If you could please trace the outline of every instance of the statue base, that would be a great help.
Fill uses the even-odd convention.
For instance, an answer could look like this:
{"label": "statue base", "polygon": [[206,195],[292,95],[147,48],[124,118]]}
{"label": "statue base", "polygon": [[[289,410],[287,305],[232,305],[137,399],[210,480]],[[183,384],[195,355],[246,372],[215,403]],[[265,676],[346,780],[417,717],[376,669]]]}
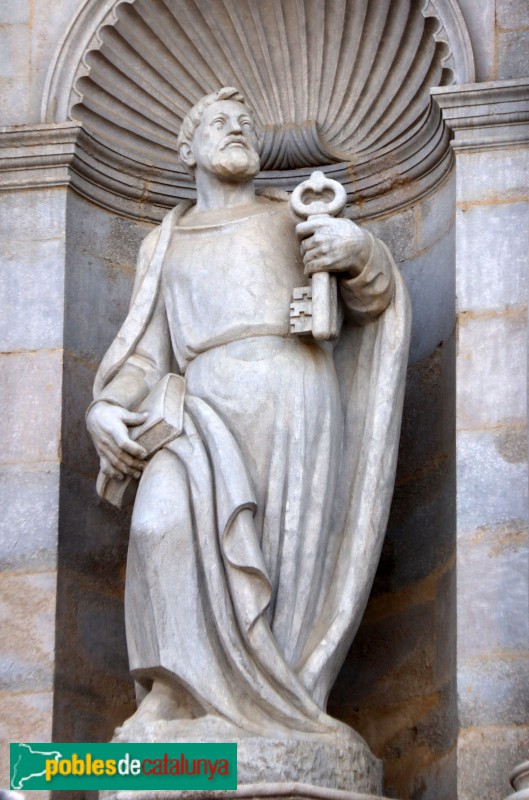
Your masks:
{"label": "statue base", "polygon": [[199,719],[150,722],[139,727],[132,719],[116,732],[113,742],[237,742],[237,756],[238,790],[213,792],[147,790],[135,792],[125,791],[100,792],[101,800],[161,800],[177,794],[181,799],[209,796],[227,798],[265,797],[270,798],[307,797],[325,800],[362,800],[381,797],[383,789],[383,775],[382,764],[370,751],[362,737],[346,726],[337,722],[335,730],[325,733],[270,734],[262,736],[243,731],[224,720],[207,716]]}
{"label": "statue base", "polygon": [[103,792],[99,793],[100,800],[179,800],[244,800],[298,800],[389,800],[379,795],[338,790],[300,782],[287,782],[285,783],[269,783],[241,784],[236,791],[137,791]]}

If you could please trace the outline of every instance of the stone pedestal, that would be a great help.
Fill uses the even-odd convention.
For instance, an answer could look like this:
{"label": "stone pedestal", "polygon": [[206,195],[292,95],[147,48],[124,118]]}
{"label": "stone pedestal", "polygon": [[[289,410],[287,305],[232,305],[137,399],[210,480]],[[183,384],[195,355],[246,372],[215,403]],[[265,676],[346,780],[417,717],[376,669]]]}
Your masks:
{"label": "stone pedestal", "polygon": [[[226,721],[207,716],[197,720],[160,721],[146,724],[135,741],[176,743],[181,742],[237,742],[237,770],[238,788],[232,797],[287,797],[294,796],[358,800],[368,797],[380,797],[383,791],[383,763],[373,755],[364,740],[350,728],[343,726],[328,734],[306,734],[288,738],[277,735],[258,736],[244,732]],[[145,794],[145,800],[165,797],[166,791],[142,792],[100,792],[101,800],[130,800]],[[131,741],[126,736],[127,728],[127,724],[117,730],[113,741]],[[181,796],[194,797],[196,792],[174,792]],[[223,797],[228,793],[220,792]]]}
{"label": "stone pedestal", "polygon": [[159,791],[126,791],[115,793],[100,793],[101,800],[178,800],[210,800],[214,798],[221,800],[253,800],[259,798],[270,800],[388,800],[380,795],[369,794],[337,790],[300,782],[289,782],[287,783],[273,783],[241,784],[236,791],[231,792],[227,791],[210,792],[198,791]]}

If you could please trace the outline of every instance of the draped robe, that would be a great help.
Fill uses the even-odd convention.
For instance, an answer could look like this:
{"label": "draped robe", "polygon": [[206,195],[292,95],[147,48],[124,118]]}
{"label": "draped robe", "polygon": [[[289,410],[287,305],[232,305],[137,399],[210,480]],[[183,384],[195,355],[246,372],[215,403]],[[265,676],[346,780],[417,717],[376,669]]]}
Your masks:
{"label": "draped robe", "polygon": [[373,238],[371,256],[360,276],[339,279],[344,324],[336,347],[288,335],[291,289],[306,284],[293,217],[286,202],[263,198],[260,213],[219,225],[187,226],[178,223],[190,204],[180,204],[143,243],[129,316],[100,366],[93,397],[131,408],[166,372],[179,370],[187,380],[183,434],[153,457],[142,476],[133,514],[126,587],[126,620],[130,665],[137,680],[147,682],[161,673],[190,693],[206,713],[225,718],[242,730],[260,733],[279,729],[294,735],[332,730],[339,724],[325,714],[326,699],[364,610],[382,544],[394,477],[409,334],[409,304],[402,281],[385,246]]}

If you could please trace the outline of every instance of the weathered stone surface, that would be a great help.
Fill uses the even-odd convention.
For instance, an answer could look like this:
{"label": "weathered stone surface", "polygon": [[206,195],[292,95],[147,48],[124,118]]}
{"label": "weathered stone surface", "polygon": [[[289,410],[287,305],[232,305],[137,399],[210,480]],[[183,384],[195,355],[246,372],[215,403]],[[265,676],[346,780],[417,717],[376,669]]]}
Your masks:
{"label": "weathered stone surface", "polygon": [[455,215],[455,172],[454,170],[436,191],[417,204],[418,218],[417,243],[418,250],[430,247],[451,230],[454,223]]}
{"label": "weathered stone surface", "polygon": [[67,221],[68,244],[72,254],[90,256],[103,259],[108,268],[115,266],[134,272],[136,264],[138,250],[142,240],[153,228],[151,224],[121,217],[101,208],[76,194],[71,194],[68,200]]}
{"label": "weathered stone surface", "polygon": [[8,81],[17,78],[25,84],[30,78],[31,70],[31,66],[26,59],[26,54],[29,48],[30,32],[27,26],[18,21],[0,26],[0,80],[4,85],[9,86]]}
{"label": "weathered stone surface", "polygon": [[60,443],[62,372],[62,350],[56,350],[6,354],[0,357],[0,405],[3,410],[0,420],[0,439],[3,445],[0,457],[1,463],[58,460]]}
{"label": "weathered stone surface", "polygon": [[[52,719],[53,697],[52,692],[19,692],[12,694],[0,692],[0,786],[5,787],[9,786],[9,742],[46,742],[52,740]],[[45,791],[31,792],[31,797],[37,800],[48,800],[50,794]]]}
{"label": "weathered stone surface", "polygon": [[[529,588],[528,584],[529,564],[527,520],[521,520],[517,523],[509,522],[488,528],[482,527],[464,537],[460,537],[458,548],[458,654],[463,659],[485,658],[489,655],[504,653],[524,657],[529,652],[529,618],[527,612],[529,605]],[[479,685],[474,688],[479,697]]]}
{"label": "weathered stone surface", "polygon": [[382,550],[380,566],[375,579],[373,590],[375,594],[398,590],[424,578],[447,562],[454,550],[455,512],[454,494],[455,490],[455,467],[453,459],[442,458],[437,462],[428,465],[410,480],[396,485],[386,536]]}
{"label": "weathered stone surface", "polygon": [[[528,206],[525,202],[497,205],[474,205],[458,209],[457,259],[458,263],[457,288],[457,303],[459,311],[486,311],[524,305],[527,301],[527,253],[529,249],[529,232],[527,224]],[[492,328],[489,335],[491,340],[495,339],[496,330]]]}
{"label": "weathered stone surface", "polygon": [[[437,606],[444,603],[440,588],[432,578],[422,586],[416,586],[408,599],[405,593],[371,601],[363,624],[349,654],[330,699],[332,711],[360,731],[379,757],[383,757],[386,763],[402,757],[406,762],[421,758],[421,748],[426,747],[437,758],[442,754],[450,751],[455,741],[457,730],[457,707],[453,671],[455,656],[455,618],[443,616],[448,628],[438,629],[433,623],[439,621]],[[439,669],[439,653],[443,648],[451,655],[451,668],[445,680]],[[374,616],[384,613],[382,600],[386,601],[385,616]],[[399,774],[396,763],[392,772]]]}
{"label": "weathered stone surface", "polygon": [[84,475],[96,476],[99,468],[97,455],[93,450],[86,426],[85,418],[86,410],[92,399],[92,390],[95,373],[95,365],[93,360],[66,350],[64,354],[63,391],[62,456],[62,461],[69,469]]}
{"label": "weathered stone surface", "polygon": [[527,323],[526,310],[518,308],[514,311],[487,315],[459,314],[458,322],[457,411],[458,419],[457,426],[462,429],[490,427],[505,423],[525,422],[527,414],[527,403],[525,393],[527,378],[527,360],[526,355]]}
{"label": "weathered stone surface", "polygon": [[61,510],[60,531],[61,547],[60,552],[61,564],[67,568],[88,576],[91,584],[118,596],[123,596],[123,579],[130,522],[130,515],[120,512],[112,506],[98,499],[95,490],[93,477],[85,477],[64,467],[61,471]]}
{"label": "weathered stone surface", "polygon": [[32,464],[6,465],[0,467],[0,506],[3,510],[0,520],[0,571],[28,571],[54,569],[57,561],[57,542],[59,494],[59,464],[45,462]]}
{"label": "weathered stone surface", "polygon": [[67,272],[65,292],[66,313],[64,332],[65,344],[72,351],[89,356],[98,362],[116,334],[127,312],[134,278],[138,243],[148,230],[145,226],[127,221],[118,221],[118,217],[110,216],[85,201],[75,198],[68,204],[68,229]]}
{"label": "weathered stone surface", "polygon": [[460,207],[477,202],[496,204],[500,201],[507,202],[515,202],[528,197],[529,173],[529,147],[511,147],[506,149],[500,148],[488,151],[480,150],[469,152],[463,150],[458,155],[456,180],[457,196]]}
{"label": "weathered stone surface", "polygon": [[433,630],[434,606],[433,587],[429,586],[425,597],[418,596],[404,605],[406,598],[382,597],[369,605],[363,622],[333,689],[328,706],[342,718],[348,719],[359,704],[366,706],[366,698],[371,695],[370,707],[390,707],[394,705],[404,705],[412,698],[426,694],[432,685],[433,643],[431,634]]}
{"label": "weathered stone surface", "polygon": [[[111,738],[115,727],[133,712],[135,705],[133,683],[128,671],[122,601],[124,563],[111,565],[114,572],[114,584],[107,585],[104,574],[94,578],[98,568],[83,563],[84,571],[71,569],[67,560],[59,569],[57,596],[57,629],[55,663],[55,682],[58,707],[55,734],[57,741],[98,741]],[[121,578],[121,586],[115,586]]]}
{"label": "weathered stone surface", "polygon": [[[197,742],[233,741],[237,742],[237,780],[239,785],[282,784],[299,781],[309,785],[362,794],[379,796],[383,790],[382,766],[380,761],[374,757],[360,737],[343,727],[341,734],[332,736],[310,735],[297,739],[286,737],[240,735],[240,730],[215,717],[204,717],[201,726],[200,721],[191,724],[189,720],[180,721],[178,725],[173,721],[160,724],[155,740],[148,737],[146,741],[164,741],[171,742],[190,741],[191,736]],[[108,793],[102,793],[103,798],[108,797]],[[118,735],[115,740],[121,741]]]}
{"label": "weathered stone surface", "polygon": [[[127,716],[133,713],[136,705],[133,682],[129,677],[126,691],[117,691],[110,681],[101,680],[99,689],[96,693],[88,691],[81,692],[76,688],[75,681],[65,682],[63,673],[59,673],[54,709],[55,721],[55,741],[90,742],[110,741],[115,730]],[[94,792],[90,799],[96,800],[97,792]]]}
{"label": "weathered stone surface", "polygon": [[[64,318],[64,268],[65,246],[63,238],[35,241],[9,241],[4,244],[3,258],[0,264],[0,291],[4,300],[2,315],[0,319],[0,337],[2,352],[56,348],[62,346]],[[29,313],[21,315],[20,308],[27,308]]]}
{"label": "weathered stone surface", "polygon": [[6,64],[4,74],[0,74],[3,102],[0,111],[0,125],[22,124],[40,121],[43,90],[47,70],[56,47],[78,7],[78,0],[68,0],[58,3],[53,0],[40,0],[38,8],[33,9],[27,0],[6,0],[2,4],[2,24],[0,28],[0,36],[9,49],[3,53],[6,63],[12,57],[11,65]]}
{"label": "weathered stone surface", "polygon": [[427,356],[451,334],[454,311],[454,252],[453,235],[455,178],[451,176],[429,197],[418,202],[411,209],[364,223],[367,229],[386,243],[401,268],[411,296],[413,309],[412,337],[410,349],[410,363],[415,363]]}
{"label": "weathered stone surface", "polygon": [[63,238],[65,233],[66,205],[66,193],[64,188],[58,188],[31,190],[15,192],[0,192],[0,228],[4,241],[24,241],[29,242]]}
{"label": "weathered stone surface", "polygon": [[527,55],[529,47],[529,15],[526,10],[525,29],[517,31],[499,32],[497,38],[497,67],[498,79],[504,79],[526,77],[528,70],[528,60]]}
{"label": "weathered stone surface", "polygon": [[518,28],[525,28],[529,27],[529,9],[525,0],[502,0],[502,2],[496,4],[496,24],[499,29],[508,29],[512,30]]}
{"label": "weathered stone surface", "polygon": [[125,632],[122,603],[120,598],[110,597],[100,592],[94,591],[87,587],[82,594],[78,593],[75,605],[77,609],[76,626],[78,635],[77,644],[82,650],[79,658],[90,665],[90,669],[105,675],[122,678],[127,675],[127,662]]}
{"label": "weathered stone surface", "polygon": [[[65,39],[45,102],[46,119],[64,119],[69,109],[69,86],[91,72],[71,113],[101,146],[89,149],[92,171],[84,189],[94,197],[104,186],[106,207],[117,208],[125,193],[123,183],[130,185],[136,201],[125,204],[128,214],[152,213],[152,203],[169,206],[173,197],[190,197],[193,186],[176,160],[173,135],[201,90],[210,91],[212,83],[205,78],[215,63],[225,65],[217,81],[237,84],[236,76],[244,73],[245,93],[259,106],[256,113],[264,131],[262,169],[281,172],[282,185],[291,188],[311,171],[311,166],[353,160],[354,168],[339,168],[339,178],[354,195],[362,212],[372,199],[378,212],[422,196],[449,170],[448,140],[437,115],[428,113],[430,98],[422,80],[427,73],[432,85],[447,82],[449,69],[460,83],[474,80],[471,48],[454,6],[413,5],[392,15],[389,0],[373,4],[368,15],[356,5],[319,7],[317,13],[301,4],[296,12],[289,6],[280,25],[275,24],[266,7],[231,6],[229,14],[222,3],[210,0],[205,16],[190,9],[184,25],[173,8],[153,0],[148,8],[124,6],[101,36],[99,30],[107,23],[101,5],[86,19],[80,14]],[[82,22],[91,31],[84,58],[72,66],[63,55],[82,35]],[[362,41],[359,61],[342,60],[337,71],[336,60],[339,51],[356,50]],[[320,67],[314,70],[304,67],[305,53],[317,46]],[[173,68],[168,71],[161,55],[170,36]],[[187,69],[198,51],[205,61],[189,78]],[[118,36],[121,62],[117,67],[112,36]],[[444,54],[433,43],[434,38],[449,43]],[[365,58],[377,60],[377,70],[368,70]],[[180,101],[167,104],[161,99],[168,94]],[[141,109],[142,123],[137,125],[137,109]],[[396,69],[395,79],[387,79],[392,69]],[[278,180],[270,171],[264,178]],[[97,102],[98,113],[89,110]],[[164,94],[155,88],[161,82]]]}
{"label": "weathered stone surface", "polygon": [[2,24],[9,25],[16,23],[25,23],[29,22],[30,16],[30,0],[5,0],[2,7]]}
{"label": "weathered stone surface", "polygon": [[367,221],[363,226],[368,230],[383,241],[389,248],[397,263],[413,259],[417,254],[419,248],[417,238],[417,219],[416,206],[403,211],[399,214],[394,214],[374,220]]}
{"label": "weathered stone surface", "polygon": [[[55,681],[57,700],[56,730],[55,734],[57,741],[99,741],[111,738],[115,728],[134,711],[135,703],[133,682],[128,670],[122,601],[122,589],[118,592],[115,585],[106,587],[103,577],[99,580],[94,579],[86,566],[84,572],[71,570],[67,563],[59,571],[57,630],[55,665]],[[113,564],[116,574],[113,580],[123,579],[124,563],[121,567]]]}
{"label": "weathered stone surface", "polygon": [[435,686],[443,686],[448,685],[453,681],[457,671],[457,604],[456,563],[454,558],[452,564],[437,579],[435,598],[434,637],[434,658],[433,681]]}
{"label": "weathered stone surface", "polygon": [[[526,77],[500,81],[493,81],[483,84],[472,84],[462,87],[443,87],[433,88],[431,92],[443,112],[443,117],[455,134],[452,146],[457,153],[462,152],[476,153],[493,149],[513,148],[519,145],[523,148],[526,146],[529,117],[529,86]],[[463,176],[458,175],[457,194],[459,202],[465,199]]]}
{"label": "weathered stone surface", "polygon": [[[457,796],[457,767],[455,750],[447,755],[429,763],[426,753],[422,754],[421,762],[416,773],[411,780],[407,795],[413,800],[418,797],[422,800],[455,800]],[[410,763],[410,773],[413,768]],[[406,796],[401,793],[399,797]],[[394,770],[398,769],[397,763]]]}
{"label": "weathered stone surface", "polygon": [[529,714],[529,698],[527,694],[527,687],[529,680],[529,654],[507,653],[494,657],[493,653],[478,659],[466,660],[460,663],[458,669],[458,701],[460,725],[464,728],[494,725],[526,725]]}
{"label": "weathered stone surface", "polygon": [[419,471],[446,457],[454,448],[454,404],[455,400],[454,359],[454,338],[450,339],[426,358],[409,367],[407,374],[397,473],[397,484],[401,484],[417,475]]}
{"label": "weathered stone surface", "polygon": [[[457,657],[458,712],[460,729],[457,746],[458,800],[503,800],[509,791],[506,779],[513,760],[509,748],[519,734],[527,744],[527,733],[522,728],[527,719],[528,646],[529,636],[527,613],[527,396],[526,379],[527,343],[527,209],[529,153],[525,146],[529,113],[526,79],[463,87],[440,102],[455,134],[458,209],[456,218],[458,325],[457,380]],[[508,3],[489,4],[489,10],[506,10]],[[502,72],[503,66],[495,63],[493,76]]]}
{"label": "weathered stone surface", "polygon": [[462,730],[459,737],[458,760],[458,800],[504,800],[512,791],[509,783],[510,765],[523,761],[526,757],[529,746],[529,728],[525,725],[511,727],[496,725]]}
{"label": "weathered stone surface", "polygon": [[[466,540],[478,528],[486,529],[499,523],[508,523],[523,528],[527,517],[527,463],[506,459],[503,454],[503,438],[499,430],[476,430],[474,431],[459,431],[457,435],[457,475],[458,485],[457,522],[458,536]],[[526,434],[524,428],[510,430],[523,438]],[[505,491],[505,487],[509,487],[509,492]]]}
{"label": "weathered stone surface", "polygon": [[[383,758],[385,766],[385,791],[393,797],[413,797],[413,791],[418,790],[434,792],[442,788],[446,790],[453,786],[456,776],[456,765],[453,756],[457,733],[457,711],[455,686],[451,684],[431,693],[409,698],[406,703],[392,706],[377,705],[374,700],[369,708],[355,710],[349,720],[360,730],[377,754]],[[430,769],[444,777],[441,787],[426,777]],[[456,794],[444,795],[443,799],[456,800]]]}
{"label": "weathered stone surface", "polygon": [[[272,800],[388,800],[379,795],[367,794],[363,792],[335,790],[300,781],[276,782],[263,781],[258,783],[247,784],[239,784],[238,789],[231,791],[222,790],[222,797],[226,800],[237,800],[250,797],[254,800],[261,798]],[[102,800],[174,800],[178,791],[178,796],[184,800],[200,800],[204,793],[198,790],[171,790],[153,791],[146,790],[140,791],[101,792]],[[220,792],[212,792],[209,796],[215,798],[220,797]]]}
{"label": "weathered stone surface", "polygon": [[411,260],[403,262],[400,266],[412,300],[413,316],[410,350],[410,363],[414,363],[426,357],[442,342],[448,338],[453,330],[455,322],[455,251],[453,231],[449,231],[437,243]]}
{"label": "weathered stone surface", "polygon": [[[81,682],[83,698],[75,685],[80,662],[75,664],[71,684],[57,707],[57,720],[68,720],[66,738],[89,740],[112,735],[111,715],[124,717],[133,709],[111,705],[119,702],[118,680],[105,682],[105,669],[116,670],[116,664],[104,650],[112,644],[102,636],[91,641],[91,610],[96,606],[113,621],[109,628],[115,632],[115,612],[107,608],[103,588],[105,582],[114,603],[118,597],[125,537],[121,526],[113,545],[112,532],[119,523],[109,510],[94,506],[92,490],[88,491],[86,481],[67,473],[63,484],[64,526],[62,530],[65,564],[84,569],[85,584],[77,573],[70,578],[79,583],[79,592],[71,595],[69,613],[76,608],[83,619],[83,631],[77,631],[73,614],[66,619],[70,634],[62,653],[63,663],[70,659],[80,636],[94,647],[98,667],[92,681]],[[469,438],[460,435],[465,471],[460,480],[469,480],[460,498],[461,523],[472,525],[490,513],[506,520],[525,508],[505,534],[493,527],[494,537],[487,541],[489,530],[463,530],[479,553],[471,562],[474,584],[468,572],[460,570],[460,577],[469,578],[469,588],[474,587],[475,605],[462,594],[459,613],[461,633],[468,633],[471,622],[465,622],[464,613],[481,609],[480,620],[490,615],[490,626],[484,631],[476,622],[470,633],[476,632],[485,646],[495,646],[488,633],[498,634],[499,618],[490,604],[498,604],[498,614],[506,616],[511,593],[510,572],[513,568],[512,600],[521,601],[521,574],[516,566],[516,532],[525,526],[527,493],[522,471],[525,460],[525,432],[520,425],[495,430],[484,447],[468,452]],[[76,310],[67,321],[67,336],[79,351],[68,368],[63,392],[66,405],[63,458],[72,468],[88,475],[96,469],[93,457],[87,457],[80,411],[92,365],[82,358],[99,356],[114,334],[126,305],[134,258],[126,255],[128,238],[137,247],[140,230],[118,221],[115,227],[105,222],[112,217],[74,196],[77,212],[72,215],[68,240],[73,243],[77,227],[84,239],[71,247],[72,265],[77,264],[77,255],[83,250],[81,271],[98,262],[91,285],[74,272],[67,303]],[[457,169],[461,191],[471,202],[475,199],[490,205],[463,207],[469,234],[487,243],[482,254],[471,251],[461,275],[470,278],[472,265],[477,271],[469,290],[476,305],[467,307],[474,312],[517,304],[517,293],[525,276],[518,270],[526,226],[521,212],[518,226],[509,228],[508,204],[527,195],[529,151],[510,147],[506,151],[490,150],[475,155],[460,151]],[[65,31],[68,20],[79,7],[79,0],[40,0],[32,10],[30,35],[23,31],[19,23],[30,23],[28,0],[5,0],[2,11],[8,23],[17,23],[4,39],[4,72],[12,77],[0,78],[4,102],[0,111],[4,121],[25,121],[38,118],[44,80],[52,50]],[[435,518],[439,506],[431,500],[435,484],[419,475],[417,491],[399,484],[395,534],[390,533],[390,547],[381,569],[379,587],[389,587],[388,613],[391,599],[398,603],[401,597],[390,588],[416,588],[413,582],[424,578],[449,556],[454,532],[448,511]],[[396,737],[389,757],[391,780],[400,773],[402,791],[392,791],[396,796],[441,800],[456,798],[453,783],[455,752],[430,764],[431,752],[416,732],[430,696],[411,699],[392,713],[381,711],[372,724],[387,729],[395,716],[401,721],[402,737]],[[501,77],[496,71],[523,68],[523,53],[516,47],[526,34],[512,29],[522,25],[527,14],[526,0],[459,1],[472,33],[479,79]],[[41,548],[40,535],[52,534],[51,488],[41,475],[25,474],[9,467],[5,493],[18,499],[23,491],[25,504],[11,510],[4,521],[8,536],[10,527],[20,528],[20,536],[7,542],[6,567],[20,569],[29,556],[24,546]],[[487,745],[488,732],[476,731],[474,752],[463,738],[460,757],[461,799],[502,800],[510,791],[506,782],[500,789],[493,782],[508,774],[511,764],[527,756],[529,742],[526,730],[523,747],[512,740],[504,742],[496,726],[493,745]],[[410,398],[406,448],[401,461],[402,476],[416,481],[412,474],[414,463],[428,471],[435,454],[448,449],[441,444],[452,415],[437,393],[439,385],[427,386],[428,370],[424,371]],[[403,219],[388,218],[387,227],[395,229],[395,243],[409,259],[417,254],[416,233],[425,248],[437,239],[450,207],[435,196],[430,213],[424,213],[423,200],[402,215]],[[450,647],[443,647],[450,639],[447,620],[454,619],[451,605],[453,573],[450,569],[437,579],[435,590],[429,587],[430,597],[435,595],[433,634],[420,625],[414,653],[420,653],[422,636],[435,638],[433,680],[441,685],[450,673]],[[29,298],[35,316],[26,315],[21,324],[12,320],[13,303],[17,301],[19,290],[11,279],[7,286],[6,317],[10,327],[7,349],[37,347],[39,329],[52,341],[58,331],[48,327],[40,294]],[[3,224],[23,228],[21,239],[34,233],[28,229],[37,224],[37,237],[47,237],[46,226],[39,222],[40,213],[29,215],[30,225],[26,225],[21,215],[10,216],[4,205]],[[491,202],[505,221],[505,235],[490,236],[487,215]],[[47,738],[45,733],[39,733],[34,716],[21,705],[16,712],[16,724],[25,722],[37,740]],[[79,320],[79,312],[90,315],[93,309],[105,317],[104,331]],[[515,612],[500,634],[516,642],[515,622],[521,622]],[[427,277],[424,293],[416,292],[421,310],[428,309],[431,301]],[[27,515],[33,504],[38,518],[47,521],[39,532]],[[31,276],[23,275],[27,261],[13,261],[26,287]],[[87,290],[90,300],[82,308],[76,305],[78,292]],[[420,508],[424,500],[429,512],[409,515],[413,503]],[[495,249],[500,254],[494,274],[494,262],[484,256]],[[36,558],[45,560],[37,568],[46,567],[47,547],[45,543]],[[443,490],[444,501],[454,514],[453,496]],[[27,739],[29,735],[13,725],[13,738]],[[92,512],[79,514],[77,503],[92,505]],[[461,559],[466,554],[467,540],[460,540]],[[77,334],[79,324],[84,325],[85,344]],[[482,483],[479,457],[483,456],[485,479]],[[487,693],[492,690],[488,675],[483,676]],[[475,390],[482,400],[484,392],[477,380]],[[96,298],[99,291],[106,296],[100,307]],[[506,255],[502,247],[512,239],[512,247]],[[39,248],[42,253],[53,245],[47,241]],[[488,555],[496,545],[503,551],[492,556]],[[446,56],[446,45],[438,43],[439,52]],[[479,279],[486,269],[486,277],[479,292]],[[494,23],[507,30],[496,35]],[[421,409],[419,397],[424,392],[425,407]],[[492,559],[496,560],[489,576],[487,567]],[[83,590],[87,588],[87,604],[83,606]],[[440,425],[440,404],[446,410]],[[443,372],[435,377],[444,382],[447,374]],[[526,395],[515,386],[513,393]],[[70,91],[70,85],[63,84],[65,93]],[[91,662],[87,660],[84,667],[88,672]],[[94,552],[90,552],[90,541],[94,541]],[[397,647],[396,654],[401,659],[402,651]],[[384,649],[388,662],[392,654]],[[445,481],[439,473],[434,480]],[[41,275],[50,276],[41,266]],[[85,657],[85,646],[78,648]],[[362,695],[369,705],[369,694]],[[430,324],[425,314],[423,325]],[[116,229],[122,224],[123,235]],[[517,341],[523,347],[521,334]],[[526,631],[522,620],[520,631]],[[477,713],[487,711],[480,706]]]}
{"label": "weathered stone surface", "polygon": [[52,689],[53,671],[56,588],[56,576],[54,572],[49,573],[11,574],[0,574],[0,640],[1,644],[0,673],[0,691],[46,691]]}

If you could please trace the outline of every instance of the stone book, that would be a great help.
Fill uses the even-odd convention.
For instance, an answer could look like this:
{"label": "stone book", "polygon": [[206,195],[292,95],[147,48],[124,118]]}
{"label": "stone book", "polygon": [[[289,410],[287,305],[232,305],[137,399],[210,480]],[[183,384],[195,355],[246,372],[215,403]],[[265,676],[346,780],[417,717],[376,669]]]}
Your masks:
{"label": "stone book", "polygon": [[[186,381],[182,376],[171,373],[163,377],[134,410],[138,412],[147,412],[148,416],[144,423],[129,428],[129,437],[147,450],[147,459],[183,432],[183,416]],[[138,480],[131,476],[127,476],[122,480],[110,477],[99,471],[96,487],[99,496],[119,508],[125,508],[132,504],[136,495]]]}

